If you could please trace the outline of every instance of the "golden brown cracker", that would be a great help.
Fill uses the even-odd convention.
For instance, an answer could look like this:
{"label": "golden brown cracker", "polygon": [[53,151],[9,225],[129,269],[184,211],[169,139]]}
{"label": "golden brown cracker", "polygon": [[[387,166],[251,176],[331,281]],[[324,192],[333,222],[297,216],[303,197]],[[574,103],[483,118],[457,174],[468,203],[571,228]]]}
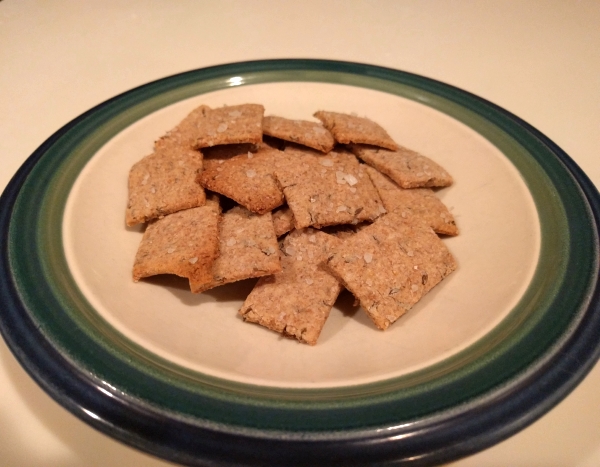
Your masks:
{"label": "golden brown cracker", "polygon": [[277,239],[275,235],[271,213],[260,215],[255,214],[240,206],[236,206],[222,215],[219,231],[219,255],[213,264],[211,276],[205,281],[190,281],[192,292],[198,293],[223,284],[266,275],[274,274],[281,271],[281,265],[279,260]]}
{"label": "golden brown cracker", "polygon": [[294,120],[276,116],[267,116],[263,118],[263,133],[273,137],[310,147],[325,153],[331,151],[335,145],[335,141],[331,133],[319,123],[305,120]]}
{"label": "golden brown cracker", "polygon": [[198,119],[196,126],[198,135],[194,143],[196,149],[221,145],[245,143],[257,144],[262,141],[262,120],[264,113],[264,106],[257,104],[245,104],[241,105],[227,106],[213,109],[204,108],[203,118]]}
{"label": "golden brown cracker", "polygon": [[415,217],[403,218],[398,211],[383,216],[371,225],[366,227],[334,249],[327,263],[329,269],[360,302],[362,307],[378,328],[383,330],[405,313],[446,276],[456,269],[456,262],[443,242],[426,223]]}
{"label": "golden brown cracker", "polygon": [[337,280],[319,265],[327,258],[332,247],[338,244],[339,240],[332,236],[310,228],[291,232],[283,241],[281,252],[282,273],[277,274],[260,279],[240,309],[240,313],[245,321],[257,323],[272,330],[311,345],[315,345],[333,305],[342,288]]}
{"label": "golden brown cracker", "polygon": [[397,151],[393,151],[364,145],[351,145],[350,149],[355,155],[371,166],[388,176],[403,188],[436,187],[444,187],[452,184],[453,180],[449,173],[441,166],[429,158],[419,153],[400,146]]}
{"label": "golden brown cracker", "polygon": [[213,264],[218,254],[218,236],[220,213],[220,206],[215,196],[207,200],[205,205],[177,212],[151,222],[147,226],[136,254],[133,270],[133,277],[136,282],[142,278],[160,274],[173,274],[188,278],[191,282],[204,281],[212,277],[212,270]]}
{"label": "golden brown cracker", "polygon": [[352,154],[344,150],[331,152],[326,155],[317,155],[314,151],[285,148],[287,157],[285,165],[275,169],[275,175],[284,192],[288,204],[294,215],[295,227],[299,229],[311,226],[319,227],[338,224],[354,224],[366,220],[373,220],[385,212],[378,194],[363,167]]}
{"label": "golden brown cracker", "polygon": [[384,129],[378,124],[367,118],[354,115],[335,112],[323,111],[319,111],[314,114],[333,135],[336,141],[343,144],[357,143],[358,144],[369,144],[395,150],[398,146]]}

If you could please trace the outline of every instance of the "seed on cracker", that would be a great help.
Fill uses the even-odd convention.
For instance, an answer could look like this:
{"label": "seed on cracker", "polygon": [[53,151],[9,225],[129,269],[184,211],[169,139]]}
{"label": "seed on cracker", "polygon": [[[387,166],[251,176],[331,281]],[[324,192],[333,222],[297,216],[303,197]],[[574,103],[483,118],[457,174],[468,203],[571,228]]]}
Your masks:
{"label": "seed on cracker", "polygon": [[422,297],[445,277],[456,269],[456,262],[443,242],[426,223],[416,217],[403,218],[399,212],[393,212],[382,217],[370,226],[366,227],[334,249],[327,263],[328,268],[359,301],[362,307],[378,328],[384,330],[417,303]]}
{"label": "seed on cracker", "polygon": [[192,148],[192,142],[196,139],[195,123],[201,114],[203,105],[189,114],[179,125],[155,142],[153,153],[143,158],[132,167],[129,174],[128,187],[129,191],[126,215],[126,224],[131,226],[164,216],[177,211],[203,205],[206,198],[203,188],[196,183],[196,175],[202,170],[202,154]]}
{"label": "seed on cracker", "polygon": [[198,120],[197,127],[198,136],[195,141],[194,146],[196,149],[219,145],[244,143],[259,144],[262,140],[262,120],[264,112],[264,106],[257,104],[245,104],[241,105],[228,106],[212,109],[205,107],[204,111],[203,118]]}
{"label": "seed on cracker", "polygon": [[279,237],[290,231],[294,229],[294,221],[293,214],[289,206],[285,205],[273,211],[272,214],[273,221],[275,232],[277,237]]}
{"label": "seed on cracker", "polygon": [[403,147],[399,147],[397,151],[392,151],[375,147],[362,145],[351,145],[350,148],[355,155],[371,166],[388,176],[403,188],[434,187],[444,187],[453,184],[453,179],[445,169],[429,158],[419,153]]}
{"label": "seed on cracker", "polygon": [[345,150],[329,152],[326,156],[311,150],[302,150],[294,148],[286,148],[285,154],[288,156],[285,164],[275,169],[275,176],[282,188],[288,205],[293,212],[295,227],[299,229],[311,226],[320,227],[339,224],[355,224],[367,220],[372,221],[385,212],[377,191],[364,170],[364,165],[359,163],[355,156]]}
{"label": "seed on cracker", "polygon": [[274,116],[267,116],[263,118],[263,133],[273,137],[310,147],[325,153],[331,151],[335,145],[335,141],[331,133],[319,123],[303,120],[295,120]]}
{"label": "seed on cracker", "polygon": [[145,277],[161,274],[173,274],[190,279],[190,283],[206,281],[212,278],[212,270],[213,264],[218,254],[218,227],[220,216],[220,206],[215,196],[206,200],[206,204],[202,206],[180,211],[151,222],[147,226],[136,254],[133,270],[133,279],[137,281]]}
{"label": "seed on cracker", "polygon": [[404,189],[400,187],[389,178],[372,167],[368,166],[366,169],[382,200],[384,206],[387,211],[391,212],[396,210],[400,211],[402,216],[413,215],[418,216],[430,225],[436,233],[455,236],[458,235],[458,229],[453,216],[449,210],[430,188],[422,188]]}
{"label": "seed on cracker", "polygon": [[326,260],[332,247],[340,242],[337,238],[310,228],[291,232],[284,240],[281,249],[282,272],[271,276],[261,278],[247,298],[239,312],[245,321],[257,323],[272,330],[311,345],[315,345],[333,305],[342,288],[339,282],[320,266]]}
{"label": "seed on cracker", "polygon": [[207,280],[190,282],[192,292],[198,293],[220,285],[251,278],[274,274],[281,271],[281,266],[278,254],[278,246],[270,211],[262,215],[255,214],[240,206],[236,206],[223,214],[219,228],[219,256],[214,262],[210,276]]}
{"label": "seed on cracker", "polygon": [[368,144],[383,147],[394,151],[398,146],[383,128],[378,124],[367,118],[342,113],[325,111],[319,111],[314,114],[333,135],[336,141],[343,144],[357,143],[358,144]]}
{"label": "seed on cracker", "polygon": [[282,152],[267,146],[263,146],[255,153],[249,152],[231,158],[219,163],[211,163],[199,174],[197,180],[204,187],[234,200],[241,205],[254,212],[262,214],[272,210],[284,203],[283,193],[273,175],[273,171],[283,156]]}

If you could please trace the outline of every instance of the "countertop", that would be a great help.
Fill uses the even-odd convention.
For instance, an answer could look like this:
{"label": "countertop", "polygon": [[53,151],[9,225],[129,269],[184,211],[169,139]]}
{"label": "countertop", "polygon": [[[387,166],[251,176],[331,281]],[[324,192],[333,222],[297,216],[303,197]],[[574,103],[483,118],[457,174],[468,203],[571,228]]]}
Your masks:
{"label": "countertop", "polygon": [[[462,88],[501,106],[532,124],[569,154],[598,187],[600,181],[600,3],[595,1],[415,1],[210,1],[74,1],[0,0],[0,192],[23,162],[47,137],[73,118],[102,101],[141,84],[187,70],[231,62],[273,58],[317,58],[363,62],[412,72]],[[92,429],[58,405],[33,382],[1,340],[0,349],[0,464],[6,467],[47,466],[164,466],[172,464],[136,451]],[[583,382],[561,403],[526,429],[489,449],[451,464],[456,467],[479,466],[600,466],[600,365],[596,365]]]}

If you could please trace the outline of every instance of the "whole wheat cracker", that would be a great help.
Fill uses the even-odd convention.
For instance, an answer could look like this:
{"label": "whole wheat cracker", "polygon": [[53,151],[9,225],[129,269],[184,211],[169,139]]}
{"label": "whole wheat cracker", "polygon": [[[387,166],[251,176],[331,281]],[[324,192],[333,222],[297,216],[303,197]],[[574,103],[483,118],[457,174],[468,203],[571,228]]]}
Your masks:
{"label": "whole wheat cracker", "polygon": [[327,262],[327,267],[360,302],[361,306],[377,327],[384,330],[418,302],[422,297],[445,277],[456,269],[456,262],[443,242],[426,223],[417,217],[403,218],[398,211],[386,215],[347,239],[333,251]]}
{"label": "whole wheat cracker", "polygon": [[160,274],[173,274],[183,277],[188,278],[190,282],[204,281],[212,277],[212,270],[213,264],[218,255],[218,237],[220,214],[220,207],[216,197],[211,197],[206,200],[206,204],[202,206],[180,211],[150,222],[144,233],[136,254],[133,269],[133,281],[138,281],[142,278]]}
{"label": "whole wheat cracker", "polygon": [[255,153],[250,152],[208,165],[197,177],[198,182],[204,187],[234,200],[241,205],[254,212],[261,214],[268,212],[283,204],[284,200],[283,192],[273,176],[274,169],[282,162],[283,153],[267,146],[263,146]]}
{"label": "whole wheat cracker", "polygon": [[199,119],[196,126],[198,135],[193,146],[197,149],[219,145],[229,144],[248,143],[257,144],[262,141],[262,120],[264,113],[264,107],[259,104],[244,104],[242,105],[226,106],[218,108],[212,109],[205,106],[203,110],[203,118]]}
{"label": "whole wheat cracker", "polygon": [[331,151],[335,145],[335,141],[331,133],[319,123],[305,120],[294,120],[276,116],[265,116],[263,119],[263,133],[267,135],[295,143],[307,146],[325,153]]}
{"label": "whole wheat cracker", "polygon": [[329,273],[321,267],[321,263],[326,260],[331,249],[340,242],[337,238],[311,228],[291,232],[284,240],[280,251],[282,272],[271,276],[261,278],[245,301],[239,312],[245,321],[257,323],[267,328],[311,345],[315,345],[336,299],[342,288],[339,282]]}
{"label": "whole wheat cracker", "polygon": [[415,151],[401,147],[394,151],[363,145],[352,144],[349,148],[355,155],[371,166],[390,177],[402,188],[437,187],[444,187],[453,184],[453,179],[447,171],[433,160]]}
{"label": "whole wheat cracker", "polygon": [[400,187],[389,178],[372,167],[368,166],[366,169],[383,202],[385,209],[389,212],[399,210],[403,216],[410,215],[414,215],[419,217],[428,223],[436,233],[441,234],[455,236],[459,233],[456,223],[452,214],[444,204],[435,194],[430,188],[422,188],[404,189]]}
{"label": "whole wheat cracker", "polygon": [[196,139],[195,124],[201,116],[205,106],[200,106],[185,117],[177,126],[155,142],[153,153],[138,161],[130,170],[128,182],[128,203],[126,211],[126,224],[131,226],[164,216],[177,211],[203,205],[206,198],[203,188],[196,183],[196,176],[202,169],[202,154],[192,148],[192,142]]}
{"label": "whole wheat cracker", "polygon": [[285,153],[288,157],[285,164],[276,168],[274,174],[282,188],[288,205],[293,213],[296,229],[312,226],[319,228],[328,225],[357,223],[366,220],[373,220],[385,212],[378,194],[364,168],[352,154],[344,150],[331,152],[326,155],[318,155],[315,151],[286,148]]}
{"label": "whole wheat cracker", "polygon": [[314,114],[333,135],[336,141],[343,144],[356,143],[373,145],[395,150],[398,146],[385,130],[377,123],[367,118],[354,115],[328,111],[319,111]]}
{"label": "whole wheat cracker", "polygon": [[192,292],[199,293],[223,284],[266,275],[274,274],[281,271],[281,265],[279,260],[277,239],[275,235],[271,213],[260,215],[255,214],[240,206],[236,206],[223,214],[219,228],[219,255],[212,267],[212,273],[208,279],[200,281],[190,281]]}

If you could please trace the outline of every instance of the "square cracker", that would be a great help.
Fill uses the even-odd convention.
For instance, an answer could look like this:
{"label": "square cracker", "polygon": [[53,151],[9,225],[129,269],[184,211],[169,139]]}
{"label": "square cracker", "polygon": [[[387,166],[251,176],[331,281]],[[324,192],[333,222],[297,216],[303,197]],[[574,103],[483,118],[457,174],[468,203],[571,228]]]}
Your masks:
{"label": "square cracker", "polygon": [[218,226],[220,218],[220,207],[216,197],[208,198],[205,205],[177,212],[151,222],[147,226],[136,254],[133,269],[133,278],[136,282],[142,278],[160,274],[173,274],[187,278],[192,282],[203,281],[212,278],[212,270],[213,264],[218,255]]}
{"label": "square cracker", "polygon": [[458,235],[458,229],[453,216],[449,210],[430,188],[422,188],[404,189],[400,187],[389,178],[372,167],[368,166],[366,169],[383,202],[385,208],[389,213],[399,209],[403,216],[410,215],[415,215],[422,219],[430,225],[436,233],[455,236]]}
{"label": "square cracker", "polygon": [[202,154],[192,148],[192,142],[196,139],[195,123],[202,113],[204,106],[201,106],[190,113],[179,125],[155,142],[154,152],[137,162],[130,170],[128,184],[129,192],[126,213],[126,224],[131,226],[170,214],[177,211],[203,205],[206,199],[203,188],[196,183],[196,175],[202,170]]}
{"label": "square cracker", "polygon": [[295,227],[299,229],[311,226],[320,227],[339,224],[353,224],[367,220],[372,221],[385,212],[378,194],[370,179],[364,169],[364,165],[359,163],[355,156],[346,151],[333,151],[325,155],[319,154],[314,151],[286,148],[286,164],[276,168],[275,175],[282,188],[286,199],[295,219]]}
{"label": "square cracker", "polygon": [[404,218],[397,212],[387,214],[343,242],[339,247],[334,249],[327,263],[329,269],[360,302],[362,307],[378,328],[383,330],[405,313],[429,291],[445,277],[456,269],[456,262],[442,241],[425,222],[415,217]]}
{"label": "square cracker", "polygon": [[279,260],[277,243],[270,211],[262,215],[255,214],[240,206],[236,206],[223,214],[219,229],[219,255],[213,264],[211,276],[206,280],[200,281],[190,281],[192,292],[198,293],[220,285],[250,278],[273,274],[281,271],[281,265]]}
{"label": "square cracker", "polygon": [[341,242],[337,238],[311,228],[291,232],[283,242],[281,254],[282,273],[261,278],[247,298],[239,312],[245,321],[256,323],[287,336],[295,338],[304,343],[315,345],[333,305],[342,288],[337,280],[319,265],[327,259],[331,248]]}
{"label": "square cracker", "polygon": [[209,164],[198,176],[199,183],[204,187],[232,199],[253,212],[261,214],[268,212],[283,204],[284,200],[283,192],[273,176],[273,172],[283,155],[281,151],[263,145],[256,153],[248,152],[223,161]]}
{"label": "square cracker", "polygon": [[333,135],[336,141],[343,144],[357,143],[362,144],[368,144],[383,147],[394,151],[398,146],[383,128],[378,124],[367,118],[341,113],[325,111],[319,111],[314,114]]}
{"label": "square cracker", "polygon": [[326,153],[332,150],[335,144],[334,138],[330,132],[319,123],[305,120],[293,120],[281,117],[273,116],[267,116],[263,118],[263,133],[267,135],[313,148],[322,152]]}
{"label": "square cracker", "polygon": [[198,135],[194,143],[196,149],[220,145],[229,144],[248,143],[257,144],[262,141],[262,120],[264,113],[264,106],[257,104],[242,104],[244,105],[226,106],[214,109],[204,107],[203,112],[203,118],[199,119],[196,126]]}
{"label": "square cracker", "polygon": [[394,151],[363,145],[351,145],[350,149],[355,155],[371,166],[388,176],[403,188],[434,187],[444,187],[453,184],[453,179],[445,169],[435,162],[427,157],[409,149],[401,147]]}

